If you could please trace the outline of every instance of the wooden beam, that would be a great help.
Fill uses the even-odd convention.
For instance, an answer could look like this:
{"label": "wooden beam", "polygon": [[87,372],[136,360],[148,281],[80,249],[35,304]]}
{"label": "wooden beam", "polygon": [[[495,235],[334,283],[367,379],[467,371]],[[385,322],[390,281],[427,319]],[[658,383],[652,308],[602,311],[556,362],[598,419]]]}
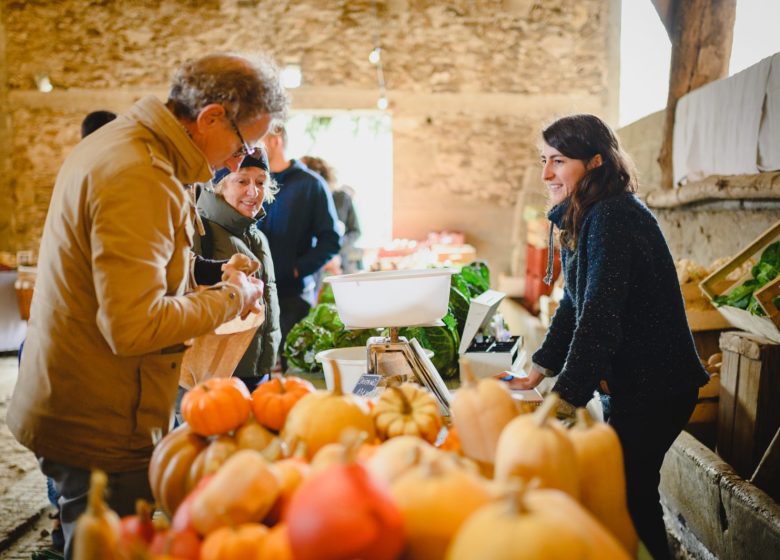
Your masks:
{"label": "wooden beam", "polygon": [[684,187],[667,190],[662,189],[650,191],[646,198],[647,205],[654,208],[673,208],[697,202],[717,200],[780,200],[780,172],[768,172],[759,174],[730,176],[710,176],[700,181],[687,183]]}
{"label": "wooden beam", "polygon": [[662,187],[668,189],[673,188],[672,156],[674,123],[677,101],[685,94],[710,82],[727,76],[733,40],[733,32],[736,9],[736,0],[676,0],[672,5],[672,49],[669,87],[664,128],[664,138],[658,160],[661,167],[662,179]]}

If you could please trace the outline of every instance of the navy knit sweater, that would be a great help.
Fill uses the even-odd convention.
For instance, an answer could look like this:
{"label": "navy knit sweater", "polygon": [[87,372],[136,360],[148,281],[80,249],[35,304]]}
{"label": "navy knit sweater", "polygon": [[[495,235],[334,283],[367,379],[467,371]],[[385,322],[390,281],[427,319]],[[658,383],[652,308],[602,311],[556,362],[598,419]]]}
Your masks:
{"label": "navy knit sweater", "polygon": [[[336,212],[331,195],[323,179],[299,161],[293,159],[291,166],[282,172],[272,174],[280,189],[273,204],[263,206],[267,214],[259,223],[259,228],[267,237],[276,274],[277,289],[279,298],[289,297],[312,291],[315,284],[314,275],[340,250],[340,236],[336,229]],[[298,278],[293,274],[297,268]]]}
{"label": "navy knit sweater", "polygon": [[[562,258],[565,283],[564,295],[542,346],[533,356],[533,362],[558,374],[554,390],[565,400],[576,406],[583,406],[592,396],[602,378],[608,382],[614,408],[632,408],[661,403],[665,397],[705,384],[709,378],[698,358],[685,314],[683,301],[672,257],[655,218],[643,203],[632,194],[623,194],[597,203],[586,213],[574,252],[563,247]],[[549,211],[548,218],[560,228],[568,200]]]}

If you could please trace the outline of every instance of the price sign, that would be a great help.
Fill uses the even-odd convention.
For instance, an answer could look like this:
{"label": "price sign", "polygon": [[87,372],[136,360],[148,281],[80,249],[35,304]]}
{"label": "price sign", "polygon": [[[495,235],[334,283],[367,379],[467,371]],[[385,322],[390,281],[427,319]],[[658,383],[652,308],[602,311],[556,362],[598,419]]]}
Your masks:
{"label": "price sign", "polygon": [[382,387],[378,387],[379,382],[383,377],[382,375],[370,374],[365,373],[360,377],[353,390],[353,394],[367,398],[372,398],[377,396],[385,389]]}

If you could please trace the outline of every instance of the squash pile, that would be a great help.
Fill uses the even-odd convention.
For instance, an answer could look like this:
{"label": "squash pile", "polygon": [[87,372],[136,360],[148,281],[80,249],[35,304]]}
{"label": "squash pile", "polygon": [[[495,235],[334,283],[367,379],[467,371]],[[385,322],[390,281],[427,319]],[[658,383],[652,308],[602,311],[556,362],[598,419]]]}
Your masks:
{"label": "squash pile", "polygon": [[463,388],[455,393],[450,427],[446,428],[436,400],[425,388],[409,384],[387,389],[374,403],[342,392],[338,368],[334,367],[334,391],[321,391],[298,377],[273,378],[249,394],[239,380],[212,379],[192,389],[183,399],[182,412],[187,423],[167,435],[156,447],[148,471],[156,504],[170,522],[151,522],[149,507],[139,504],[137,515],[120,520],[100,501],[106,481],[96,474],[88,513],[80,520],[74,547],[78,558],[218,560],[232,558],[292,560],[347,560],[357,558],[383,560],[613,558],[635,558],[638,541],[626,509],[622,454],[616,435],[608,425],[592,422],[582,410],[575,428],[566,431],[553,417],[557,399],[553,394],[536,411],[518,409],[505,385],[492,379],[475,381],[466,367]]}

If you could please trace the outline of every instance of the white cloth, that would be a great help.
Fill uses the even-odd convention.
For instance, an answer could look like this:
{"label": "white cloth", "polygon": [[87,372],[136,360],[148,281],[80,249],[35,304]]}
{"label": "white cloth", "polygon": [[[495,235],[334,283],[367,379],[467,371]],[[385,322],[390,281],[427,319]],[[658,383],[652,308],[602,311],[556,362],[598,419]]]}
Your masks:
{"label": "white cloth", "polygon": [[759,134],[758,157],[758,167],[760,171],[771,171],[780,169],[780,53],[773,55],[767,86],[767,92]]}
{"label": "white cloth", "polygon": [[[754,174],[760,171],[780,168],[780,147],[768,141],[772,136],[777,140],[780,129],[780,52],[729,78],[710,83],[680,98],[677,105],[675,119],[673,159],[673,173],[676,186],[712,175]],[[759,138],[763,138],[761,164],[759,168]]]}

